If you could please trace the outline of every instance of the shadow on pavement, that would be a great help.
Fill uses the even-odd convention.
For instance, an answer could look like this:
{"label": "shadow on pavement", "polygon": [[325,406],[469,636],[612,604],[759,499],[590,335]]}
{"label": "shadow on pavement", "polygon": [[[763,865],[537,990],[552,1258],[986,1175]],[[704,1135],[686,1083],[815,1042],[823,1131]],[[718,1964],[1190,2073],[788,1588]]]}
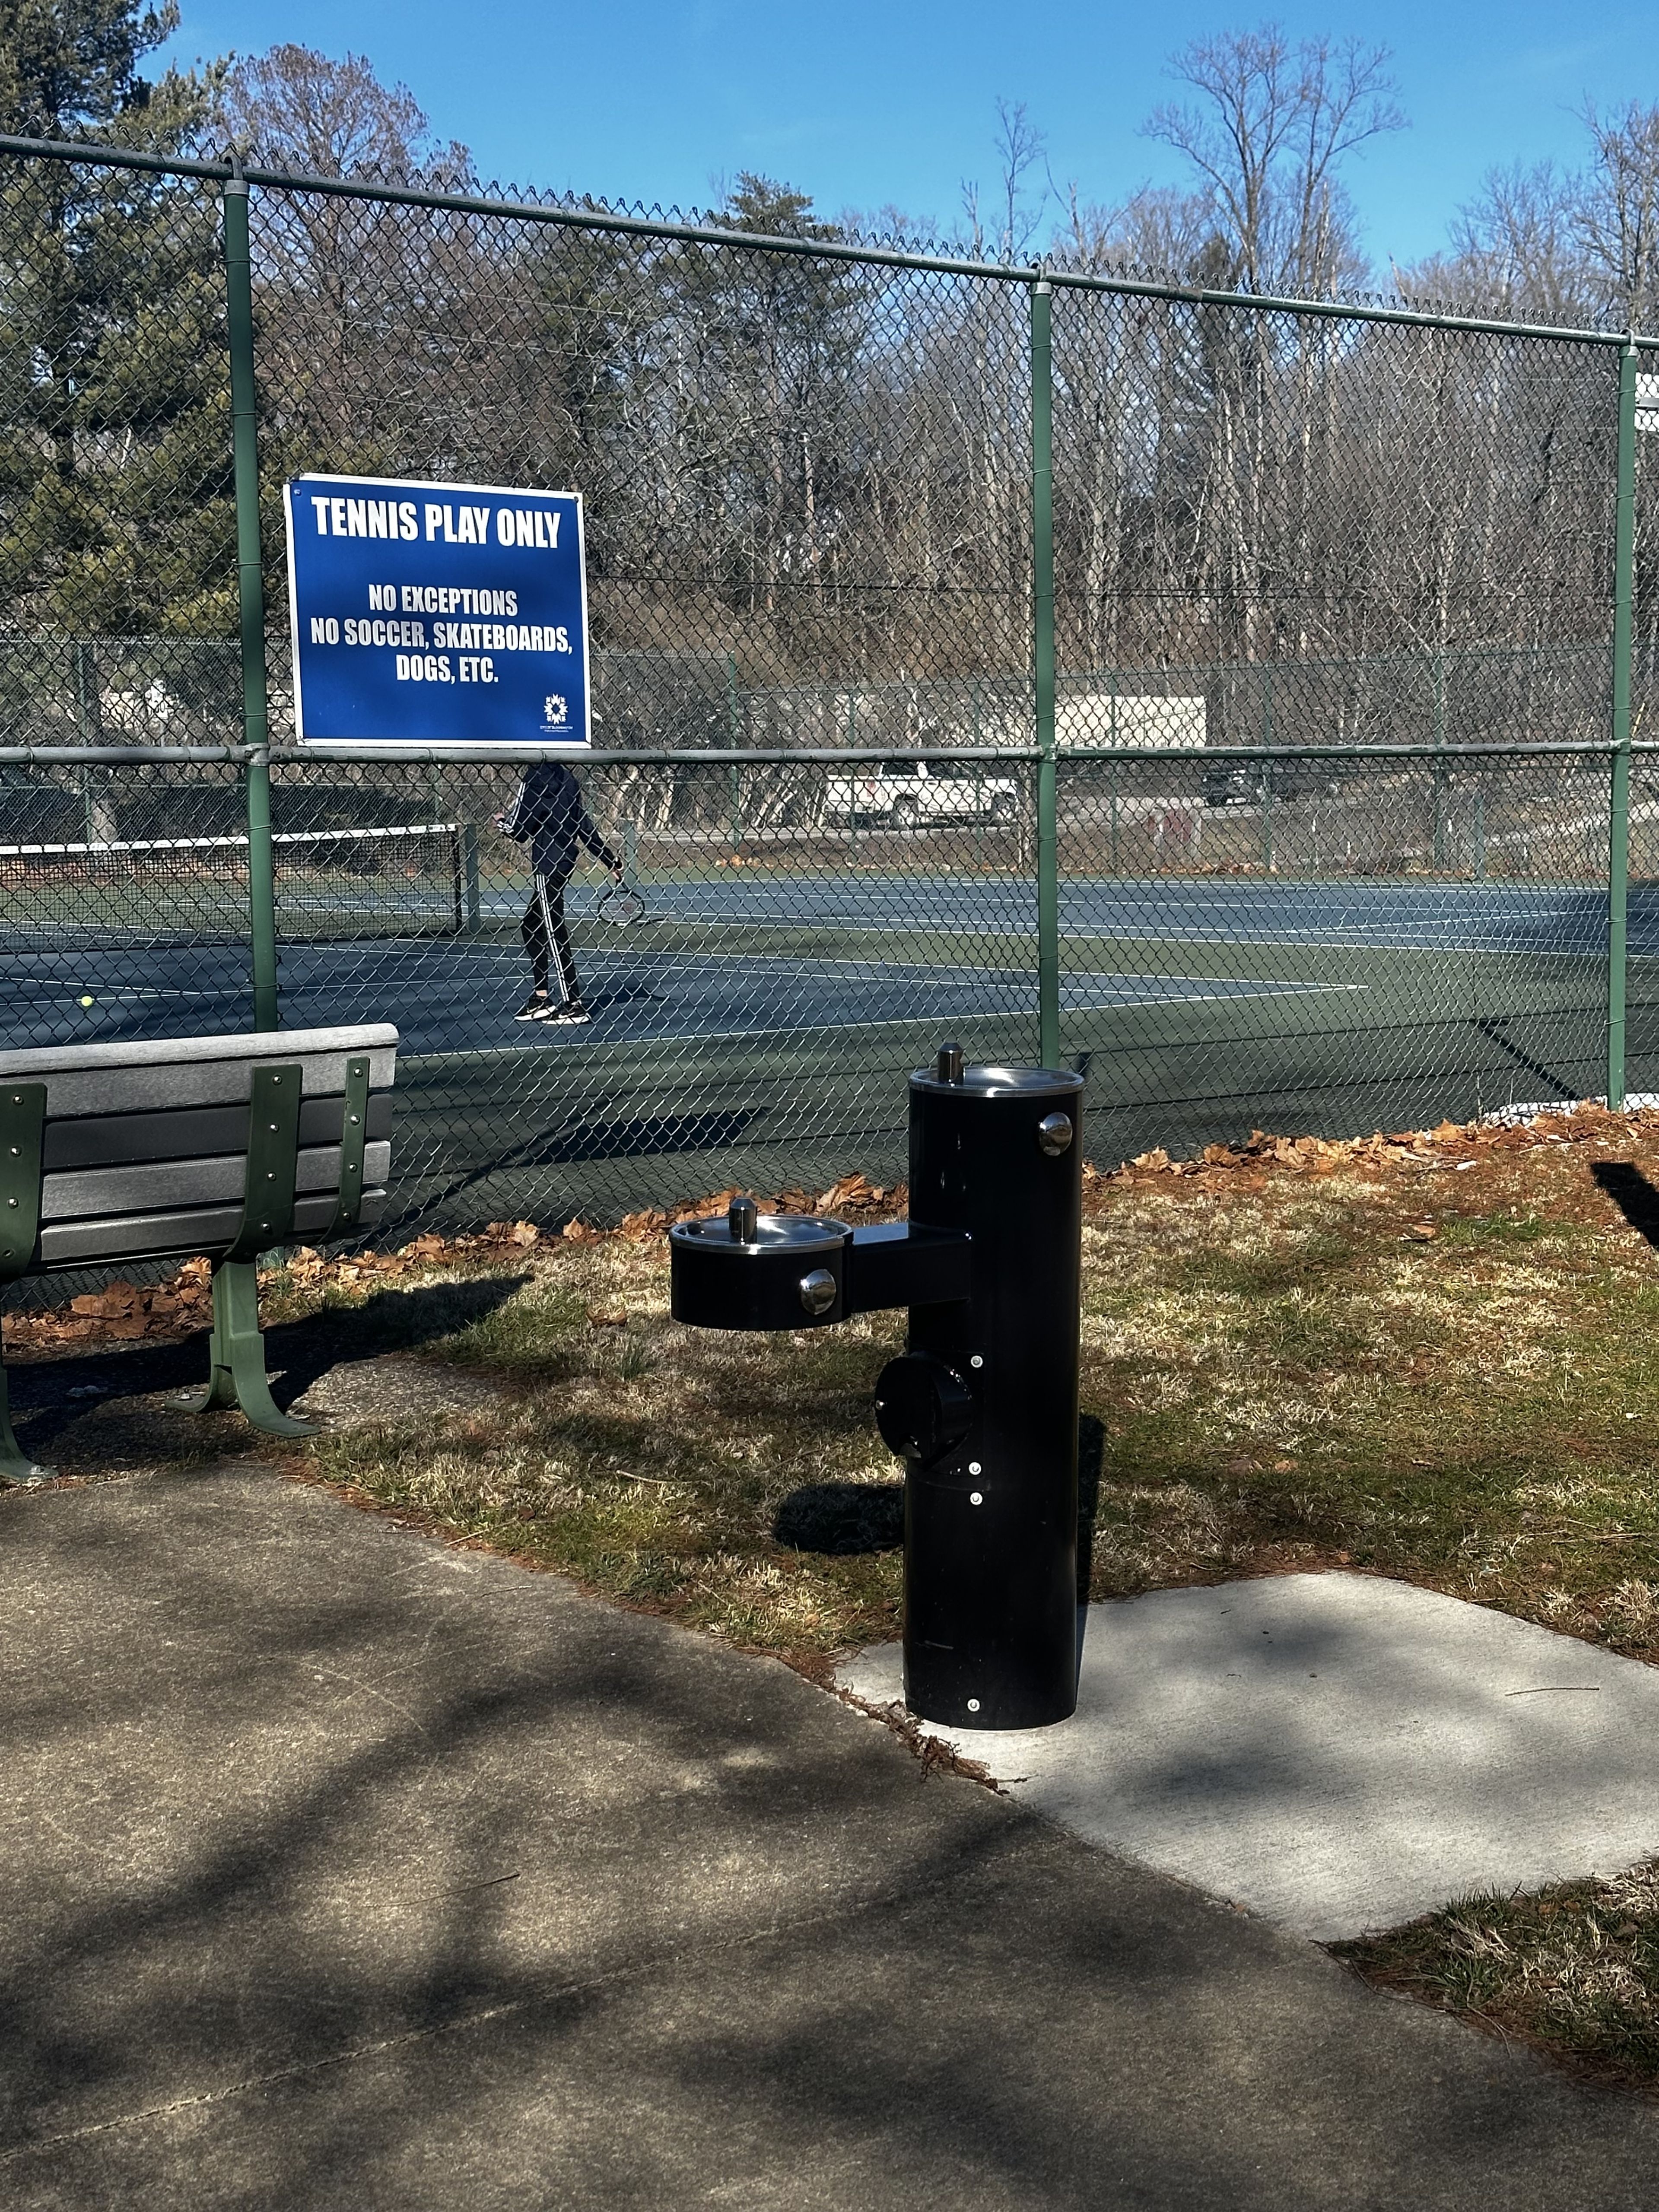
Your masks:
{"label": "shadow on pavement", "polygon": [[0,1924],[0,2195],[19,2212],[185,2205],[278,2212],[752,2204],[817,2212],[1079,2212],[1109,2204],[1152,2212],[1354,2212],[1376,2205],[1607,2208],[1642,2201],[1659,2147],[1659,2116],[1628,2100],[1588,2097],[1493,2042],[1368,1992],[1317,1953],[1061,1835],[968,1780],[930,1774],[893,1737],[787,1673],[486,1556],[437,1543],[256,1467],[0,1498],[0,1742],[9,1905]]}
{"label": "shadow on pavement", "polygon": [[[191,1462],[256,1447],[259,1439],[235,1412],[199,1416],[179,1413],[164,1402],[168,1395],[199,1389],[208,1373],[208,1334],[204,1328],[178,1342],[113,1346],[84,1353],[22,1360],[9,1368],[11,1412],[22,1445],[38,1459],[77,1473],[173,1460]],[[302,1321],[266,1329],[267,1362],[276,1400],[286,1408],[334,1369],[428,1346],[485,1317],[514,1295],[529,1278],[521,1272],[373,1291],[358,1307],[330,1309]]]}

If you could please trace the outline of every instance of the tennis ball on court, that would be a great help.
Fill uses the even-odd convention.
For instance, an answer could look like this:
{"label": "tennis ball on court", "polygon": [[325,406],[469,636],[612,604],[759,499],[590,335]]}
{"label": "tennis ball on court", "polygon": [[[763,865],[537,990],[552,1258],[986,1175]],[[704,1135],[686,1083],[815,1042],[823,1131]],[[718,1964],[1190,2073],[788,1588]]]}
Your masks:
{"label": "tennis ball on court", "polygon": [[91,1006],[94,1002],[92,995],[82,995],[78,1002],[84,1007]]}

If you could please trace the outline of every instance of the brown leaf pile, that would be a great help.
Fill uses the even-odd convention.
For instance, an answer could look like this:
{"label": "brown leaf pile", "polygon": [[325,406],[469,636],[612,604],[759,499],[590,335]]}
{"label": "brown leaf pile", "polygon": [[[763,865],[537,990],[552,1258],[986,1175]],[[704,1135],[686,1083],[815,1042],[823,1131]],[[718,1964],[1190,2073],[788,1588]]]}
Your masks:
{"label": "brown leaf pile", "polygon": [[[1376,1168],[1453,1156],[1462,1158],[1659,1132],[1659,1109],[1613,1112],[1592,1102],[1513,1123],[1492,1120],[1343,1139],[1278,1136],[1256,1129],[1243,1146],[1211,1145],[1192,1158],[1176,1159],[1158,1147],[1106,1171],[1084,1163],[1085,1193],[1102,1196],[1108,1186],[1170,1176],[1237,1176],[1256,1188],[1269,1172],[1320,1177],[1353,1164]],[[675,1222],[718,1214],[744,1191],[735,1186],[674,1208],[641,1208],[607,1231],[574,1218],[551,1231],[526,1220],[490,1222],[483,1231],[449,1237],[424,1233],[394,1252],[365,1251],[331,1260],[307,1247],[291,1255],[283,1273],[301,1291],[363,1285],[416,1273],[465,1268],[612,1238],[639,1245],[661,1235]],[[58,1307],[9,1314],[4,1328],[9,1350],[50,1353],[106,1342],[178,1336],[208,1325],[212,1270],[205,1259],[191,1259],[161,1285],[139,1286],[120,1279]],[[903,1217],[909,1196],[904,1182],[884,1188],[854,1172],[816,1193],[794,1186],[760,1200],[763,1210],[794,1214],[826,1214],[855,1222]],[[1437,1232],[1425,1223],[1406,1233],[1425,1243]],[[595,1325],[613,1325],[607,1312]]]}
{"label": "brown leaf pile", "polygon": [[99,1291],[77,1296],[63,1307],[40,1312],[23,1312],[6,1317],[6,1334],[9,1346],[70,1346],[95,1341],[137,1340],[152,1332],[178,1334],[195,1327],[206,1317],[210,1302],[210,1268],[206,1260],[191,1260],[167,1284],[143,1287],[117,1278]]}
{"label": "brown leaf pile", "polygon": [[1286,1170],[1297,1175],[1326,1176],[1349,1164],[1385,1167],[1407,1158],[1419,1160],[1451,1154],[1473,1160],[1491,1153],[1525,1150],[1550,1144],[1598,1140],[1620,1134],[1653,1133],[1659,1127],[1659,1109],[1646,1108],[1614,1113],[1596,1102],[1587,1102],[1570,1110],[1546,1112],[1514,1124],[1497,1120],[1458,1124],[1446,1120],[1431,1130],[1380,1133],[1346,1139],[1275,1136],[1257,1129],[1243,1146],[1211,1145],[1192,1158],[1175,1160],[1161,1147],[1139,1155],[1100,1177],[1085,1166],[1085,1182],[1200,1175],[1208,1170]]}

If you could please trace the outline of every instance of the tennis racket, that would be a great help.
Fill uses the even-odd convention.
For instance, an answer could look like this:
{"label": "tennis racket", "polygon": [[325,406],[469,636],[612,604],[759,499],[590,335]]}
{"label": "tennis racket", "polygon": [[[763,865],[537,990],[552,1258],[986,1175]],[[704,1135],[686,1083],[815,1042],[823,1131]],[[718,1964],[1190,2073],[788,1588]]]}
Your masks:
{"label": "tennis racket", "polygon": [[636,922],[645,916],[647,911],[644,899],[635,888],[625,884],[611,885],[600,897],[597,909],[599,918],[611,924],[624,927]]}

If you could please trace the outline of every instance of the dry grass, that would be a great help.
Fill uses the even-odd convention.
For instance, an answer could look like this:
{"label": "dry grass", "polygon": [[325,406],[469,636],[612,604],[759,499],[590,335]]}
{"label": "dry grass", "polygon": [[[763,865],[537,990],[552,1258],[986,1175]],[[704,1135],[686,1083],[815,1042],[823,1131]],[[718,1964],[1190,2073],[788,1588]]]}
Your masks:
{"label": "dry grass", "polygon": [[[1278,1152],[1177,1174],[1154,1166],[1093,1182],[1085,1240],[1083,1397],[1096,1596],[1322,1561],[1400,1575],[1647,1656],[1659,1656],[1659,1389],[1649,1349],[1659,1313],[1659,1261],[1595,1179],[1608,1160],[1659,1176],[1659,1121],[1583,1115],[1549,1133]],[[902,1324],[886,1315],[783,1339],[690,1332],[668,1320],[664,1242],[653,1231],[514,1252],[528,1281],[491,1315],[439,1343],[434,1352],[510,1378],[501,1413],[416,1429],[350,1431],[315,1448],[325,1476],[570,1573],[611,1595],[671,1611],[744,1644],[803,1656],[892,1634],[898,1613],[896,1470],[873,1433],[868,1390]],[[291,1312],[309,1303],[278,1282],[274,1304]]]}
{"label": "dry grass", "polygon": [[1559,1886],[1538,1895],[1472,1897],[1396,1931],[1330,1948],[1370,1982],[1460,2015],[1546,2053],[1583,2077],[1652,2093],[1659,2089],[1659,1867],[1650,1865],[1611,1878]]}
{"label": "dry grass", "polygon": [[[732,1336],[684,1329],[668,1319],[665,1247],[656,1237],[647,1245],[610,1239],[531,1258],[532,1280],[489,1315],[438,1345],[437,1356],[489,1369],[511,1383],[499,1412],[426,1429],[355,1429],[313,1447],[320,1473],[377,1501],[419,1512],[446,1528],[571,1574],[605,1595],[667,1612],[742,1644],[804,1657],[897,1631],[896,1470],[868,1418],[868,1382],[902,1334],[898,1317],[881,1315],[790,1337]],[[860,1547],[826,1553],[776,1540],[781,1514],[784,1529]]]}

